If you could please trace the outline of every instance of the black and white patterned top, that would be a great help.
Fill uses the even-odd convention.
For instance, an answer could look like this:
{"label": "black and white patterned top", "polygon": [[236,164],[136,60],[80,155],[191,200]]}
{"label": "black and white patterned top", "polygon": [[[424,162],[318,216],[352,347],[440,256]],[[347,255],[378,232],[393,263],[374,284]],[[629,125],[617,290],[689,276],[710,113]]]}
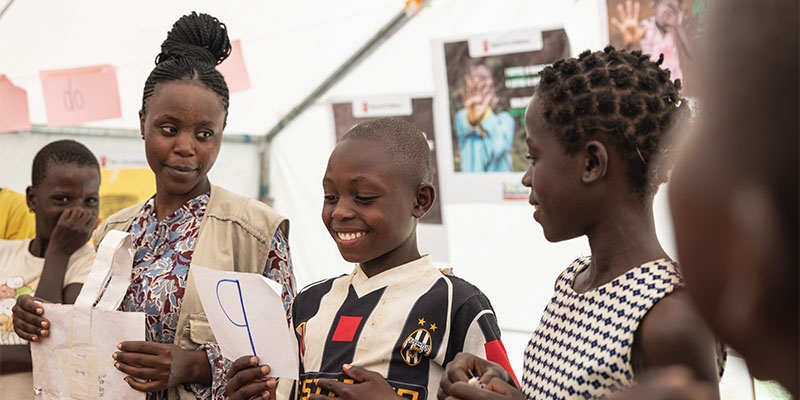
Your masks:
{"label": "black and white patterned top", "polygon": [[[528,399],[591,399],[605,396],[621,388],[632,386],[634,382],[634,370],[631,362],[632,346],[635,333],[642,318],[660,299],[683,285],[683,279],[675,263],[665,259],[655,260],[636,267],[606,284],[584,293],[573,291],[573,282],[578,273],[589,267],[591,257],[581,257],[573,262],[557,279],[553,297],[546,307],[537,330],[533,334],[525,351],[524,367],[521,389]],[[720,365],[724,366],[724,350]]]}

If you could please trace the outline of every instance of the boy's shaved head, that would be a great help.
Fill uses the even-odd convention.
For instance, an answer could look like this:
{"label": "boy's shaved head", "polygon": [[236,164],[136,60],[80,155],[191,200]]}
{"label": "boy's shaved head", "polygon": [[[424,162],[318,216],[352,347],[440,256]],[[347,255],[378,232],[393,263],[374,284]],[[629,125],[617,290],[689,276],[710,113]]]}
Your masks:
{"label": "boy's shaved head", "polygon": [[49,168],[55,165],[61,165],[74,163],[80,166],[94,167],[99,171],[100,167],[97,159],[91,151],[84,145],[74,140],[67,139],[51,142],[46,145],[35,155],[32,167],[32,186],[36,186],[40,184],[47,175]]}
{"label": "boy's shaved head", "polygon": [[357,125],[350,130],[341,140],[342,142],[350,140],[370,140],[382,143],[390,157],[384,161],[393,165],[397,168],[407,171],[409,184],[416,186],[423,183],[432,183],[433,173],[431,151],[424,133],[411,123],[397,118],[376,118]]}

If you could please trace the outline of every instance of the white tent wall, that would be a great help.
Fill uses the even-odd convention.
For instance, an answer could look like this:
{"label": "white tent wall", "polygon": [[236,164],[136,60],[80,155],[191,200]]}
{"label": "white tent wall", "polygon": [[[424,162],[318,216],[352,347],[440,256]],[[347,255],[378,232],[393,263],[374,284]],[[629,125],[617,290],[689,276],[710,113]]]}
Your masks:
{"label": "white tent wall", "polygon": [[[193,10],[211,13],[227,24],[232,38],[240,40],[253,89],[232,95],[227,133],[263,134],[277,121],[401,9],[403,0],[301,0],[289,2],[232,0],[107,2],[98,0],[64,1],[27,0],[14,2],[0,22],[0,72],[27,91],[32,122],[47,122],[38,71],[109,63],[116,66],[123,114],[121,118],[90,123],[85,126],[137,129],[142,86],[168,28],[178,16]],[[320,220],[322,201],[321,182],[328,156],[334,144],[332,116],[326,99],[373,95],[435,93],[431,43],[432,39],[463,38],[476,34],[520,28],[564,26],[574,55],[585,49],[601,49],[605,43],[605,0],[435,0],[282,132],[271,145],[270,191],[275,209],[291,219],[290,242],[299,285],[351,271],[353,266],[343,261]],[[454,267],[455,273],[480,287],[493,302],[516,373],[521,373],[523,349],[551,295],[555,278],[575,257],[589,253],[585,239],[549,244],[532,218],[532,209],[524,200],[502,204],[442,204],[449,259],[437,259],[437,264]],[[213,182],[254,198],[258,196],[258,154],[255,144],[225,143],[211,175]],[[39,147],[57,136],[29,134],[0,134],[0,183],[19,190],[28,184],[30,162]],[[140,138],[77,137],[97,154],[118,149],[141,149]],[[657,228],[667,251],[674,255],[669,214],[663,188],[656,199]],[[424,251],[435,251],[429,239],[437,236],[435,227],[419,225],[420,248]]]}
{"label": "white tent wall", "polygon": [[[53,141],[63,139],[74,139],[84,144],[99,158],[106,157],[119,159],[124,158],[124,164],[147,168],[142,139],[136,135],[129,137],[111,137],[99,135],[71,134],[67,131],[66,133],[30,133],[16,134],[4,133],[0,134],[0,158],[3,167],[0,176],[0,186],[7,187],[22,193],[31,182],[31,172],[32,160],[40,148]],[[259,156],[257,147],[251,143],[239,142],[226,142],[216,162],[215,166],[209,174],[212,181],[243,195],[258,198],[258,170],[251,167],[258,164]]]}

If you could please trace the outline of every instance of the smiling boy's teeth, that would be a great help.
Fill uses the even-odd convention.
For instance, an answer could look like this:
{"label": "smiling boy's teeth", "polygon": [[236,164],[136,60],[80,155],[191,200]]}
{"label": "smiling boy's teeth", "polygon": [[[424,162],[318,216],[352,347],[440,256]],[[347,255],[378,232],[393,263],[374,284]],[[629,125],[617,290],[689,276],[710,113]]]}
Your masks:
{"label": "smiling boy's teeth", "polygon": [[360,237],[365,233],[361,232],[348,232],[344,233],[340,232],[337,234],[340,240],[348,241],[356,239]]}

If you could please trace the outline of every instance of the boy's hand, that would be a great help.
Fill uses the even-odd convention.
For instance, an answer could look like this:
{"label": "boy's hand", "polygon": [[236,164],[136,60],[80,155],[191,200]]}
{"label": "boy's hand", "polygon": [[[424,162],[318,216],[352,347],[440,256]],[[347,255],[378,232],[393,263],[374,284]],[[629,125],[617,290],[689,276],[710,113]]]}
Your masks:
{"label": "boy's hand", "polygon": [[[343,366],[344,372],[358,383],[354,384],[347,384],[330,379],[320,378],[317,381],[317,387],[336,394],[339,398],[355,400],[365,399],[376,400],[385,399],[396,400],[401,397],[397,395],[387,381],[378,373],[347,364]],[[310,400],[323,400],[331,398],[327,395],[316,394],[312,394],[307,398]]]}
{"label": "boy's hand", "polygon": [[232,400],[267,399],[274,399],[277,382],[275,378],[267,377],[271,370],[268,365],[258,366],[258,357],[252,356],[243,356],[236,360],[227,375],[227,383],[225,389],[225,394]]}
{"label": "boy's hand", "polygon": [[97,210],[84,207],[71,207],[63,212],[60,216],[51,234],[48,251],[60,251],[64,254],[71,255],[89,240],[97,220]]}
{"label": "boy's hand", "polygon": [[205,383],[203,377],[211,378],[210,366],[205,351],[195,351],[185,350],[174,344],[166,344],[142,341],[126,341],[117,345],[120,350],[111,356],[116,360],[115,367],[128,376],[124,380],[134,389],[142,392],[160,391],[182,383],[193,382]]}
{"label": "boy's hand", "polygon": [[14,332],[21,338],[33,342],[37,342],[49,336],[50,322],[42,316],[44,311],[42,305],[44,300],[28,295],[23,295],[17,298],[15,306],[12,309]]}

